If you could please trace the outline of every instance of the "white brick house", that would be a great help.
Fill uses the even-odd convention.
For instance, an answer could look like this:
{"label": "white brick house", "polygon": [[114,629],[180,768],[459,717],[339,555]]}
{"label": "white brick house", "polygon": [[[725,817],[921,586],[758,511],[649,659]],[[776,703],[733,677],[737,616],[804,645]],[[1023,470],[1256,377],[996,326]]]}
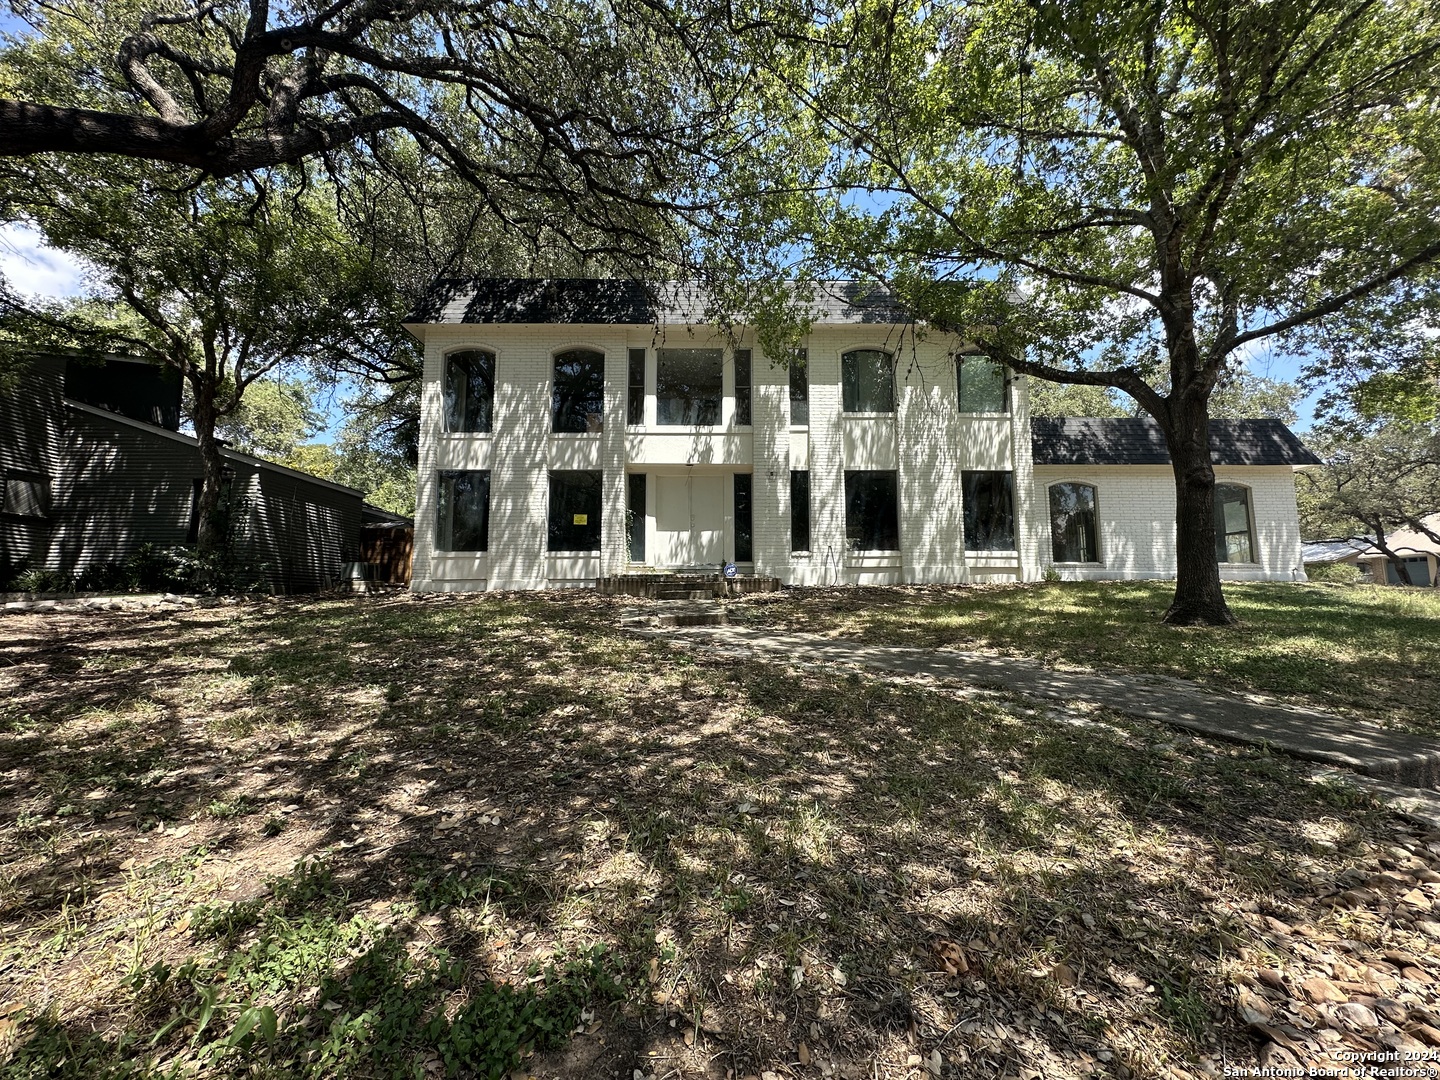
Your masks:
{"label": "white brick house", "polygon": [[[637,284],[611,281],[490,279],[437,283],[430,302],[405,324],[426,347],[412,589],[434,591],[585,586],[599,578],[649,569],[715,572],[724,564],[796,585],[1035,580],[1052,561],[1068,577],[1173,577],[1173,489],[1166,464],[1110,464],[1076,455],[1034,465],[1026,382],[981,358],[958,359],[956,339],[920,333],[886,300],[845,284],[832,287],[805,343],[804,365],[773,364],[744,326],[722,333],[706,322],[697,296],[674,288],[658,302]],[[1300,554],[1290,460],[1217,470],[1243,487],[1230,512],[1234,561],[1226,576],[1291,579]],[[1304,448],[1282,427],[1290,456]]]}

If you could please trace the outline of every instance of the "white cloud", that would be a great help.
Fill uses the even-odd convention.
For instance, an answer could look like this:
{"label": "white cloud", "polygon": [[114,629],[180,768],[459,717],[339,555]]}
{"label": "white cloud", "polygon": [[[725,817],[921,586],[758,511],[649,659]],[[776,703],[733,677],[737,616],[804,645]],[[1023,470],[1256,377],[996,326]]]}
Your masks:
{"label": "white cloud", "polygon": [[88,267],[84,262],[66,253],[46,246],[40,233],[23,223],[10,223],[0,227],[0,273],[17,292],[28,295],[40,295],[59,298],[74,296],[81,292]]}

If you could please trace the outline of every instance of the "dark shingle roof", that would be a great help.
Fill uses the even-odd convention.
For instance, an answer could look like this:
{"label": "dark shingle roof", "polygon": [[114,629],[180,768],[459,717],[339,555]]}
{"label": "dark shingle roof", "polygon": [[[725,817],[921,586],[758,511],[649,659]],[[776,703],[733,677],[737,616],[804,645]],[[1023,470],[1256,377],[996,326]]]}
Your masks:
{"label": "dark shingle roof", "polygon": [[[1031,420],[1033,461],[1038,465],[1152,465],[1171,463],[1159,425],[1152,418],[1035,418]],[[1225,420],[1210,420],[1211,457],[1213,465],[1317,465],[1322,463],[1281,421],[1272,419]]]}
{"label": "dark shingle roof", "polygon": [[[648,284],[629,280],[481,278],[477,279],[437,279],[405,322],[409,324],[621,324],[708,323],[716,321],[712,303],[702,285],[682,283]],[[801,304],[822,323],[904,323],[911,319],[891,294],[872,286],[854,282],[830,282],[817,286],[816,295]]]}

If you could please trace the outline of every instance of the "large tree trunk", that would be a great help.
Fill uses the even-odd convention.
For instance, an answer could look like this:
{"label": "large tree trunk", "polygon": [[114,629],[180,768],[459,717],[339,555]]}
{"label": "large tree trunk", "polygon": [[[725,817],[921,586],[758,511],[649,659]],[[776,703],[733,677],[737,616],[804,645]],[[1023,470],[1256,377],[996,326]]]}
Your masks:
{"label": "large tree trunk", "polygon": [[217,416],[215,397],[216,389],[211,380],[202,375],[191,381],[194,398],[192,419],[199,447],[202,465],[202,484],[197,509],[197,548],[202,553],[211,553],[221,550],[226,542],[221,503],[224,493],[224,466],[220,443],[215,436]]}
{"label": "large tree trunk", "polygon": [[1176,539],[1177,574],[1175,595],[1163,621],[1176,625],[1230,625],[1236,622],[1223,596],[1216,554],[1214,511],[1215,479],[1210,456],[1208,406],[1205,399],[1172,395],[1171,421],[1165,432],[1176,484]]}

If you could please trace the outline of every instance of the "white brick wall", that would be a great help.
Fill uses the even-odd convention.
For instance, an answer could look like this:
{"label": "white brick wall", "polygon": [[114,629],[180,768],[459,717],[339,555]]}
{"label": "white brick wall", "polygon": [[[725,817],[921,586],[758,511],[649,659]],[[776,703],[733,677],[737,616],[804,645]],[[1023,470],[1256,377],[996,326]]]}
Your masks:
{"label": "white brick wall", "polygon": [[[1175,491],[1173,470],[1167,465],[1087,467],[1034,466],[1033,494],[1041,568],[1053,565],[1049,526],[1048,486],[1057,482],[1079,482],[1095,485],[1099,531],[1100,564],[1061,564],[1057,569],[1065,579],[1121,579],[1174,578],[1176,571],[1174,539]],[[1248,467],[1216,466],[1216,482],[1240,484],[1250,490],[1253,538],[1258,562],[1247,564],[1221,564],[1221,577],[1228,580],[1301,580],[1300,536],[1292,470],[1287,466]]]}
{"label": "white brick wall", "polygon": [[[884,326],[819,326],[809,338],[810,425],[807,431],[789,428],[788,369],[771,363],[742,333],[738,346],[752,348],[753,432],[733,426],[734,369],[729,341],[691,327],[427,326],[413,579],[415,590],[526,589],[590,584],[596,576],[624,572],[630,564],[625,532],[626,469],[647,475],[646,555],[656,562],[655,507],[657,475],[723,475],[726,558],[735,552],[731,475],[752,470],[754,571],[798,584],[1035,580],[1051,562],[1047,484],[1060,479],[1083,480],[1099,487],[1103,566],[1062,568],[1071,577],[1173,577],[1173,481],[1169,467],[1118,467],[1069,470],[1031,464],[1027,391],[1023,378],[1011,385],[1011,415],[960,415],[951,343]],[[724,347],[726,403],[722,423],[712,432],[686,432],[655,427],[655,347]],[[1290,469],[1217,469],[1217,475],[1251,487],[1259,564],[1221,569],[1226,577],[1290,578],[1299,561],[1299,535]],[[843,477],[847,469],[895,469],[899,477],[901,553],[864,556],[846,552]],[[604,475],[600,552],[583,556],[547,554],[548,473],[552,469],[599,469]],[[434,552],[436,473],[444,468],[491,470],[490,552]],[[597,349],[606,355],[605,418],[599,435],[554,435],[550,430],[553,355],[575,346]],[[445,352],[479,346],[498,356],[493,434],[445,434],[442,429],[441,377]],[[1013,470],[1016,496],[1017,551],[968,553],[963,550],[962,470]],[[840,354],[855,348],[883,348],[897,356],[895,416],[843,417]],[[790,468],[809,467],[811,490],[810,555],[790,552]],[[628,349],[647,349],[646,425],[627,430]]]}

